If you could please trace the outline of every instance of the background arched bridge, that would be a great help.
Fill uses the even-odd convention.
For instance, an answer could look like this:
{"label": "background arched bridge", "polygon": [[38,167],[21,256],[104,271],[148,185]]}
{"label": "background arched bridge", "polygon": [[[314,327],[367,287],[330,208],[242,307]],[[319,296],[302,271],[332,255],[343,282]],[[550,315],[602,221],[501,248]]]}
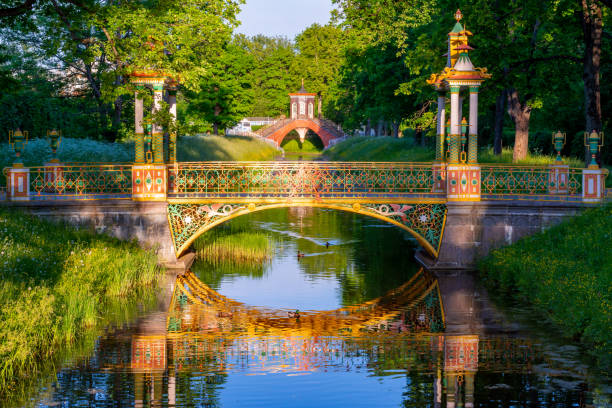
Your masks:
{"label": "background arched bridge", "polygon": [[261,129],[255,132],[256,135],[273,141],[280,146],[283,140],[291,131],[304,129],[304,130],[310,130],[317,134],[323,143],[324,148],[329,147],[332,141],[345,137],[345,134],[339,126],[330,120],[319,118],[311,118],[303,117],[291,119],[289,118],[279,120],[270,126]]}

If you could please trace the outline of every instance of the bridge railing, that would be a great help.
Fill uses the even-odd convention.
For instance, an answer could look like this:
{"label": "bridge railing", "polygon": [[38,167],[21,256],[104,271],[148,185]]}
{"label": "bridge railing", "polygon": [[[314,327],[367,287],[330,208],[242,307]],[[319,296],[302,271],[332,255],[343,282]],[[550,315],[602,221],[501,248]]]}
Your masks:
{"label": "bridge railing", "polygon": [[29,167],[30,193],[32,199],[67,199],[72,198],[76,199],[97,198],[131,198],[132,190],[132,164],[113,164],[80,163],[76,164],[64,164],[57,166]]}
{"label": "bridge railing", "polygon": [[481,193],[484,199],[542,200],[552,200],[567,201],[578,200],[582,198],[583,169],[560,166],[522,166],[481,164]]}
{"label": "bridge railing", "polygon": [[290,162],[210,162],[208,163],[179,163],[170,168],[168,197],[183,198],[187,197],[208,198],[253,198],[326,199],[387,198],[426,195],[435,195],[432,163],[386,163]]}

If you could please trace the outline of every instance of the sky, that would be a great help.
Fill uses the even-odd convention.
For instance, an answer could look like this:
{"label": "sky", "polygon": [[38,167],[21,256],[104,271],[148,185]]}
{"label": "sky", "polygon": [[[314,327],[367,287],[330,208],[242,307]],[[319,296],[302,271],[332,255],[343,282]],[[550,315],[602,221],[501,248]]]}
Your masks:
{"label": "sky", "polygon": [[332,4],[332,0],[246,0],[246,4],[242,5],[242,10],[238,17],[242,24],[235,31],[251,36],[258,34],[263,34],[269,36],[284,36],[292,39],[306,28],[314,23],[325,24],[329,21]]}

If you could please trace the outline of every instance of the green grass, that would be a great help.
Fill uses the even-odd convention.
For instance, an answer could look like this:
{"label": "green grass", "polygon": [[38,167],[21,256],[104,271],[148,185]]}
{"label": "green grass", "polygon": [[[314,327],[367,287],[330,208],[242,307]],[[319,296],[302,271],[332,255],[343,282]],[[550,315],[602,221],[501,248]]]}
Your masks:
{"label": "green grass", "polygon": [[324,147],[322,141],[318,135],[311,131],[308,132],[303,142],[300,141],[298,133],[292,130],[282,141],[281,146],[285,152],[290,153],[318,153],[322,151]]}
{"label": "green grass", "polygon": [[[481,163],[487,163],[508,164],[525,165],[544,166],[553,164],[557,164],[556,160],[556,156],[551,155],[535,154],[529,153],[526,158],[515,163],[513,163],[513,148],[504,148],[501,155],[495,155],[492,148],[488,148],[486,149],[481,149],[479,153],[478,160]],[[584,168],[584,161],[573,157],[562,157],[563,161],[562,163],[573,168]]]}
{"label": "green grass", "polygon": [[260,232],[254,232],[250,230],[248,220],[242,219],[235,219],[230,222],[215,228],[201,235],[193,244],[193,248],[196,252],[198,259],[215,264],[218,263],[261,263],[269,259],[274,249],[274,243],[269,239],[267,234]]}
{"label": "green grass", "polygon": [[193,247],[197,255],[197,260],[192,269],[204,282],[214,288],[218,288],[221,280],[239,276],[262,277],[264,273],[264,267],[267,261],[271,258],[275,248],[275,243],[267,234],[250,230],[248,218],[243,219],[238,218],[204,233],[194,242]]}
{"label": "green grass", "polygon": [[177,161],[270,161],[280,154],[278,150],[269,144],[259,139],[245,136],[183,136],[178,139]]}
{"label": "green grass", "polygon": [[513,245],[494,251],[480,262],[481,277],[489,288],[502,291],[523,302],[531,303],[542,315],[563,331],[567,337],[580,341],[586,345],[604,370],[612,368],[612,276],[612,204],[603,207],[587,210],[581,215],[541,233],[521,240]]}
{"label": "green grass", "polygon": [[402,162],[432,161],[435,157],[435,153],[432,149],[415,146],[413,140],[409,138],[403,138],[399,139],[390,137],[351,137],[329,148],[325,153],[328,159],[334,161],[371,161]]}
{"label": "green grass", "polygon": [[134,243],[123,242],[87,231],[48,222],[8,209],[0,209],[0,401],[24,391],[24,384],[36,377],[49,372],[49,366],[67,349],[77,344],[84,338],[100,332],[109,322],[126,312],[128,305],[140,303],[147,293],[153,292],[160,272],[155,254],[141,249]]}

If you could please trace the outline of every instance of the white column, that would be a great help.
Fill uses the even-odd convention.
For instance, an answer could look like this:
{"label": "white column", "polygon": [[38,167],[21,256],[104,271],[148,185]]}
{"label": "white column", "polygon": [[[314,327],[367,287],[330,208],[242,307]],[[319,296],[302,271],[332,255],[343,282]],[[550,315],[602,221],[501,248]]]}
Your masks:
{"label": "white column", "polygon": [[135,92],[135,132],[136,134],[140,134],[144,133],[144,130],[142,122],[143,120],[143,99],[138,97],[138,92]]}
{"label": "white column", "polygon": [[437,130],[436,153],[436,161],[443,161],[444,157],[444,147],[446,128],[446,121],[445,100],[445,96],[443,93],[439,93],[438,98],[438,113],[437,120],[438,126]]}
{"label": "white column", "polygon": [[469,134],[476,135],[478,134],[478,88],[474,88],[477,90],[474,93],[471,87],[470,91],[470,95],[469,118]]}
{"label": "white column", "polygon": [[460,126],[461,124],[461,114],[460,99],[458,90],[454,92],[454,88],[451,92],[451,110],[450,114],[451,124],[451,135],[459,135],[461,132]]}

